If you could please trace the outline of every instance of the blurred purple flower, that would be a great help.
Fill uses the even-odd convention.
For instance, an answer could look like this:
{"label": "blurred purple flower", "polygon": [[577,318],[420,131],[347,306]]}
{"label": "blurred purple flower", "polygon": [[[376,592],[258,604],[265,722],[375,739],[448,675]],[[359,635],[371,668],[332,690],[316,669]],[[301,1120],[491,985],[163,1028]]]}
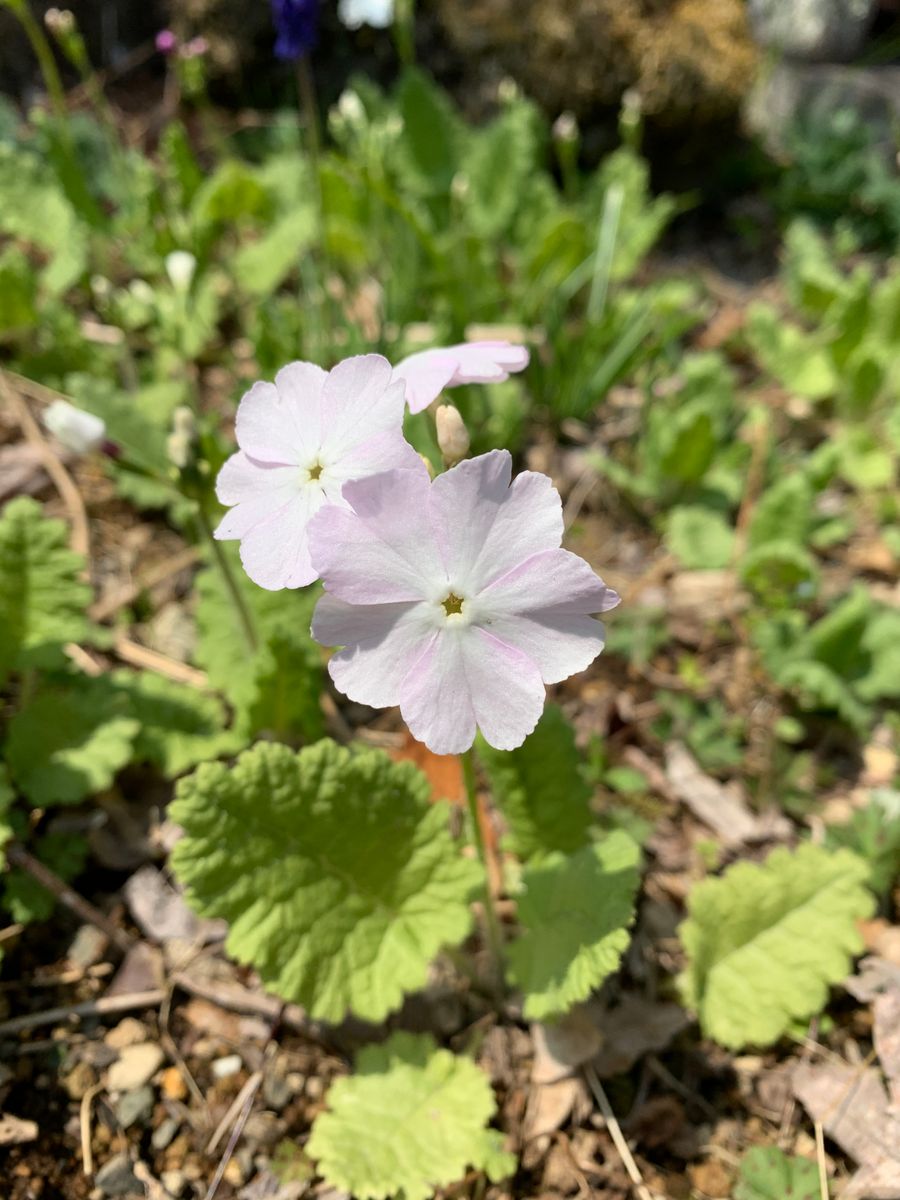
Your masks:
{"label": "blurred purple flower", "polygon": [[163,29],[157,33],[155,40],[155,45],[158,52],[164,55],[168,55],[174,52],[178,45],[178,41],[177,37],[173,31],[169,29]]}
{"label": "blurred purple flower", "polygon": [[275,54],[278,58],[287,61],[295,61],[302,58],[316,47],[318,36],[318,16],[319,0],[272,0],[272,12],[277,35]]}

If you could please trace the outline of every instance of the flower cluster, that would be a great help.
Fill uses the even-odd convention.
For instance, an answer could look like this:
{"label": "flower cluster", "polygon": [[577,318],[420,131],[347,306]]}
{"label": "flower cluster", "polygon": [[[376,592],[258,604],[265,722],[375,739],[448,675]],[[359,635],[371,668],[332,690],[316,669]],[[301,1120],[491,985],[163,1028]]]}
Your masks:
{"label": "flower cluster", "polygon": [[230,507],[215,536],[240,540],[242,563],[252,579],[265,588],[299,587],[321,577],[326,588],[314,615],[313,636],[324,645],[341,647],[328,667],[337,687],[355,701],[377,707],[398,705],[412,733],[437,753],[458,754],[472,745],[477,727],[497,749],[514,749],[534,728],[543,709],[546,687],[586,668],[603,648],[603,628],[594,617],[618,604],[618,598],[582,559],[561,548],[563,522],[560,498],[547,476],[525,471],[513,480],[510,453],[498,450],[459,463],[435,479],[401,432],[404,406],[420,412],[448,385],[502,379],[528,365],[527,350],[504,343],[484,342],[419,353],[393,367],[377,354],[347,359],[328,373],[309,363],[295,362],[278,373],[274,383],[257,383],[241,401],[235,425],[239,450],[223,467],[216,486],[220,500]]}

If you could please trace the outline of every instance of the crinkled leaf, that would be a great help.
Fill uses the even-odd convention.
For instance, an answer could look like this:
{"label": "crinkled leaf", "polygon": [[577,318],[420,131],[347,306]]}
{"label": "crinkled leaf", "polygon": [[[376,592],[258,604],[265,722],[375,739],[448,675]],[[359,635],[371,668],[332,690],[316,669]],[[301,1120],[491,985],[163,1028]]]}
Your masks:
{"label": "crinkled leaf", "polygon": [[42,273],[42,284],[50,294],[59,295],[73,285],[85,269],[87,260],[87,240],[84,227],[71,204],[44,165],[34,155],[16,154],[10,147],[0,145],[0,231],[31,244],[48,255],[49,260]]}
{"label": "crinkled leaf", "polygon": [[446,95],[420,69],[408,68],[404,73],[397,96],[403,123],[401,160],[408,185],[413,189],[429,194],[446,195],[458,167],[459,122]]}
{"label": "crinkled leaf", "polygon": [[786,541],[802,545],[807,538],[812,521],[813,490],[808,480],[802,473],[793,472],[776,481],[764,492],[754,510],[748,529],[748,545],[753,549],[771,542]]}
{"label": "crinkled leaf", "polygon": [[258,297],[270,296],[298,265],[300,257],[308,248],[316,236],[316,220],[312,207],[300,207],[278,220],[260,240],[245,245],[235,254],[232,265],[234,278],[243,289]]}
{"label": "crinkled leaf", "polygon": [[679,930],[690,961],[679,982],[685,1002],[697,1011],[704,1033],[730,1048],[773,1044],[797,1020],[804,1020],[823,1010],[830,986],[846,976],[852,956],[863,947],[856,922],[872,912],[873,900],[866,888],[867,865],[845,849],[834,852],[807,843],[794,851],[776,848],[763,864],[737,863],[720,876],[697,884],[688,897],[688,917]]}
{"label": "crinkled leaf", "polygon": [[821,1195],[817,1164],[812,1160],[786,1154],[776,1146],[755,1146],[747,1152],[741,1162],[739,1170],[739,1178],[734,1191],[734,1200],[784,1200],[788,1197],[792,1200],[819,1200]]}
{"label": "crinkled leaf", "polygon": [[307,1148],[329,1185],[352,1194],[358,1200],[382,1200],[402,1194],[403,1200],[429,1200],[438,1189],[460,1180],[471,1166],[497,1180],[514,1170],[515,1158],[502,1150],[502,1134],[486,1127],[497,1109],[488,1077],[474,1062],[437,1047],[432,1038],[398,1031],[385,1044],[365,1047],[357,1057],[355,1075],[335,1081],[327,1096],[328,1109],[316,1118]]}
{"label": "crinkled leaf", "polygon": [[640,849],[623,831],[614,831],[600,842],[585,847],[570,856],[556,855],[524,871],[518,913],[523,932],[508,948],[511,976],[525,994],[524,1013],[529,1020],[545,1020],[560,1016],[586,997],[617,967],[629,941],[629,932],[639,880]]}
{"label": "crinkled leaf", "polygon": [[[56,898],[30,874],[19,868],[14,868],[3,875],[3,888],[2,907],[7,910],[14,922],[24,924],[34,921],[48,920],[56,907]],[[68,833],[48,833],[37,839],[32,851],[37,858],[65,882],[69,882],[81,871],[87,858],[88,846],[86,838]]]}
{"label": "crinkled leaf", "polygon": [[581,759],[575,743],[574,731],[558,707],[549,704],[535,730],[518,749],[509,752],[497,751],[481,739],[478,752],[490,778],[494,798],[501,810],[508,829],[506,846],[525,862],[555,851],[571,852],[586,844],[591,823],[590,799],[591,790],[581,772]]}
{"label": "crinkled leaf", "polygon": [[130,761],[140,722],[129,712],[128,701],[107,678],[71,678],[69,684],[47,685],[10,721],[6,746],[7,762],[15,784],[35,806],[73,803],[110,786],[117,772]]}
{"label": "crinkled leaf", "polygon": [[95,640],[96,632],[87,618],[86,611],[91,598],[91,588],[79,578],[84,566],[83,559],[68,548],[68,529],[62,521],[43,517],[40,504],[29,498],[22,497],[8,502],[0,517],[0,684],[10,671],[59,666],[65,663],[63,647],[66,643]]}
{"label": "crinkled leaf", "polygon": [[113,675],[113,682],[126,698],[128,711],[139,721],[139,731],[134,747],[134,760],[154,763],[168,779],[176,776],[204,761],[235,753],[246,745],[246,737],[238,731],[226,729],[226,715],[221,701],[217,698],[149,672],[137,673],[122,671]]}
{"label": "crinkled leaf", "polygon": [[356,754],[324,740],[295,754],[284,745],[261,743],[242,754],[233,768],[208,763],[180,782],[170,816],[187,831],[173,852],[173,866],[200,915],[224,917],[231,925],[227,948],[238,960],[254,964],[266,984],[283,997],[303,1004],[315,1017],[338,1022],[348,1011],[377,1022],[401,1003],[404,993],[425,985],[429,961],[445,945],[458,944],[471,928],[469,898],[481,879],[481,868],[459,855],[447,828],[447,806],[429,804],[429,785],[422,773],[375,750]]}
{"label": "crinkled leaf", "polygon": [[531,103],[519,100],[510,105],[485,128],[472,130],[460,166],[461,174],[469,183],[467,198],[468,219],[474,231],[482,238],[497,237],[507,229],[521,203],[522,195],[529,176],[534,170],[537,153],[537,124]]}

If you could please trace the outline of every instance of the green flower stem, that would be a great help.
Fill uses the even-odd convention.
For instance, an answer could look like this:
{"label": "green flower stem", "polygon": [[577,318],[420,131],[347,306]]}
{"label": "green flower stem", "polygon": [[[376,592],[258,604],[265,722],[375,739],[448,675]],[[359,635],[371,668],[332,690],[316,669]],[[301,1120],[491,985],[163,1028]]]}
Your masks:
{"label": "green flower stem", "polygon": [[31,12],[27,3],[11,3],[7,1],[7,5],[13,12],[21,24],[37,59],[43,80],[55,114],[65,126],[69,122],[63,85],[50,44],[40,25]]}
{"label": "green flower stem", "polygon": [[204,536],[208,542],[230,596],[249,647],[252,653],[256,653],[259,645],[253,618],[231,566],[223,550],[220,542],[216,540],[205,501],[199,500],[197,506],[198,521]]}
{"label": "green flower stem", "polygon": [[502,991],[504,975],[503,962],[503,944],[500,924],[491,891],[489,867],[486,845],[480,821],[478,797],[476,781],[474,752],[471,748],[461,756],[468,806],[475,844],[485,875],[484,900],[485,920],[489,944],[494,966],[498,987]]}

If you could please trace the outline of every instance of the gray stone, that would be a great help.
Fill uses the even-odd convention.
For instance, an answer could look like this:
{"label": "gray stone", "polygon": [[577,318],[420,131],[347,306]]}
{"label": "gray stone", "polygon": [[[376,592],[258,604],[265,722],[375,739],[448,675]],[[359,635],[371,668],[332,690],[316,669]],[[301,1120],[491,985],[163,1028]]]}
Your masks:
{"label": "gray stone", "polygon": [[148,1120],[152,1113],[154,1102],[154,1093],[152,1088],[148,1086],[143,1086],[133,1091],[127,1092],[117,1101],[114,1109],[117,1121],[123,1129],[129,1129],[132,1125]]}
{"label": "gray stone", "polygon": [[749,15],[754,35],[760,44],[793,58],[822,62],[842,62],[851,60],[862,49],[879,4],[879,0],[749,0]]}
{"label": "gray stone", "polygon": [[151,1139],[151,1143],[154,1149],[158,1151],[166,1149],[172,1142],[180,1126],[180,1122],[175,1117],[166,1117],[153,1132]]}
{"label": "gray stone", "polygon": [[147,1083],[163,1063],[165,1057],[162,1048],[156,1043],[145,1042],[139,1044],[126,1046],[122,1051],[119,1059],[108,1069],[107,1084],[111,1091],[132,1091]]}
{"label": "gray stone", "polygon": [[101,961],[109,944],[109,939],[106,934],[90,925],[83,925],[78,930],[67,952],[68,959],[76,966],[85,970]]}
{"label": "gray stone", "polygon": [[116,1197],[135,1193],[140,1194],[143,1189],[134,1175],[130,1158],[127,1153],[120,1153],[115,1155],[104,1164],[97,1172],[95,1179],[95,1184],[105,1196]]}

